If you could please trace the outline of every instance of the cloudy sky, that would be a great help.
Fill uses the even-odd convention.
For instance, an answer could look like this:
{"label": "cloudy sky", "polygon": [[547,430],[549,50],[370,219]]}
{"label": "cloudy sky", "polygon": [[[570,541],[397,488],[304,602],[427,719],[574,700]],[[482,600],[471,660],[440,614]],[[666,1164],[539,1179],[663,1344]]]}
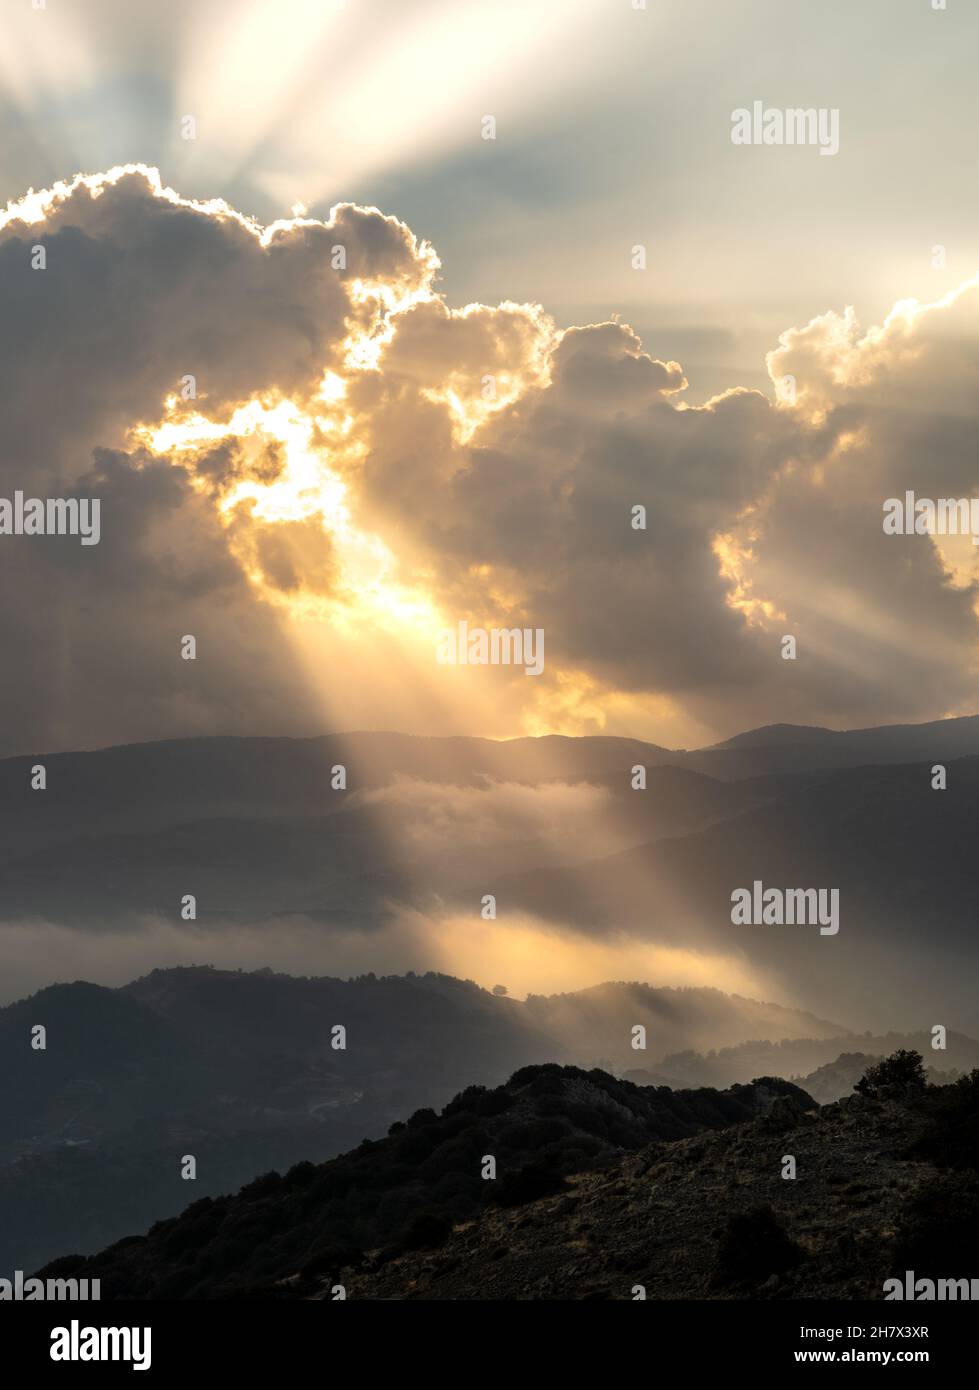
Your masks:
{"label": "cloudy sky", "polygon": [[[644,9],[626,0],[237,0],[134,6],[121,0],[1,0],[0,111],[4,148],[0,192],[0,394],[2,495],[101,498],[102,539],[0,536],[0,752],[52,750],[192,734],[391,728],[430,733],[615,733],[691,747],[772,720],[850,727],[975,711],[977,552],[967,538],[884,536],[881,505],[889,496],[970,497],[976,482],[979,220],[973,167],[975,12],[961,0],[935,11],[930,0],[650,0]],[[544,630],[545,672],[439,665],[439,633],[459,622]],[[838,109],[840,149],[732,144],[732,111],[753,105]],[[781,660],[784,635],[797,638],[797,660]],[[197,638],[197,660],[180,659],[184,636]]]}

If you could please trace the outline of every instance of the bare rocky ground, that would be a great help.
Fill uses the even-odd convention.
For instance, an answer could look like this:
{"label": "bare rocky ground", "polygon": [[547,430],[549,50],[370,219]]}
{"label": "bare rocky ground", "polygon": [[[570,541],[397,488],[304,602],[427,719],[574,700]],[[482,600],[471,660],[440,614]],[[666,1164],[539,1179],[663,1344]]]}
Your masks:
{"label": "bare rocky ground", "polygon": [[[765,1118],[668,1144],[656,1144],[625,1158],[611,1171],[574,1176],[562,1194],[510,1209],[488,1209],[478,1220],[456,1227],[440,1249],[413,1253],[339,1274],[348,1298],[380,1300],[554,1300],[635,1299],[641,1284],[647,1299],[880,1299],[884,1280],[898,1272],[893,1261],[914,1200],[947,1180],[929,1163],[902,1157],[921,1132],[922,1115],[910,1107],[856,1095],[814,1111],[804,1111],[790,1098],[779,1098]],[[333,1277],[306,1297],[332,1299]],[[797,1177],[781,1177],[785,1155],[795,1157]],[[768,1208],[775,1219],[756,1215],[759,1208]]]}

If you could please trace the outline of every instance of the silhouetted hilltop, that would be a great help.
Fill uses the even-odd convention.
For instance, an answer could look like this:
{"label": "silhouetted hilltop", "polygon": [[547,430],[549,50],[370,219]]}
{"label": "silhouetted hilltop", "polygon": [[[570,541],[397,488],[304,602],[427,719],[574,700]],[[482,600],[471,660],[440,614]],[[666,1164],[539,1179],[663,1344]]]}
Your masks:
{"label": "silhouetted hilltop", "polygon": [[[385,1260],[409,1249],[442,1243],[455,1223],[472,1220],[491,1202],[507,1208],[564,1188],[569,1174],[614,1166],[622,1152],[734,1124],[767,1112],[783,1100],[803,1112],[816,1104],[793,1084],[770,1078],[725,1090],[678,1091],[639,1087],[601,1072],[547,1064],[522,1068],[499,1088],[468,1087],[438,1114],[429,1107],[392,1126],[389,1136],[319,1165],[301,1162],[282,1176],[268,1172],[233,1196],[197,1200],[177,1218],[157,1223],[145,1237],[129,1237],[92,1258],[61,1259],[48,1269],[102,1280],[102,1298],[218,1297],[241,1294],[304,1270],[311,1279],[379,1247]],[[480,1176],[487,1154],[496,1159],[497,1180],[486,1181]]]}
{"label": "silhouetted hilltop", "polygon": [[[970,1279],[979,1221],[979,1070],[945,1087],[927,1087],[919,1053],[900,1051],[863,1074],[853,1095],[820,1108],[796,1086],[767,1078],[727,1091],[670,1092],[554,1065],[524,1068],[499,1089],[468,1088],[438,1115],[428,1109],[393,1127],[389,1137],[319,1166],[303,1162],[283,1176],[268,1173],[229,1198],[196,1201],[181,1214],[90,1258],[64,1256],[41,1272],[49,1276],[99,1278],[108,1298],[200,1298],[512,1300],[679,1299],[882,1299],[886,1278]],[[488,1155],[496,1159],[495,1175],[483,1178]]]}
{"label": "silhouetted hilltop", "polygon": [[[437,1246],[385,1258],[380,1252],[324,1271],[305,1271],[264,1292],[285,1297],[334,1299],[339,1285],[348,1299],[461,1300],[884,1299],[884,1280],[913,1276],[934,1281],[972,1279],[979,1227],[979,1071],[953,1085],[928,1091],[870,1090],[814,1110],[783,1097],[756,1119],[630,1154],[602,1172],[574,1176],[559,1194],[543,1194],[516,1207],[489,1204],[475,1221],[459,1223]],[[784,1177],[786,1157],[794,1159],[796,1177]]]}

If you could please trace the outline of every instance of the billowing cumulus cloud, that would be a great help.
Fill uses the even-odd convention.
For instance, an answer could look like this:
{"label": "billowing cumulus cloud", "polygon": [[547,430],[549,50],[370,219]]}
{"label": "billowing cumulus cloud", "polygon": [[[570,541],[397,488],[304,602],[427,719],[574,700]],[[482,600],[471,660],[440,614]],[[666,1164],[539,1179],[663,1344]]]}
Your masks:
{"label": "billowing cumulus cloud", "polygon": [[[5,450],[20,466],[76,476],[87,468],[91,448],[113,444],[132,423],[159,418],[163,400],[177,389],[185,373],[196,376],[199,394],[213,417],[260,391],[307,394],[338,359],[350,330],[369,331],[377,317],[377,299],[368,291],[379,284],[389,296],[403,296],[428,284],[436,262],[401,223],[371,211],[340,205],[330,224],[291,222],[262,230],[222,204],[193,205],[166,193],[144,173],[136,170],[73,183],[49,196],[37,194],[4,215],[0,229],[0,268],[4,313],[0,353],[0,398],[5,420]],[[31,246],[44,245],[45,272],[31,272]],[[333,246],[344,249],[346,270],[333,270]]]}
{"label": "billowing cumulus cloud", "polygon": [[[417,415],[410,456],[396,445],[394,420],[378,410],[367,422],[372,444],[361,492],[372,515],[384,517],[384,495],[421,483],[401,549],[421,539],[441,592],[461,613],[545,628],[551,661],[632,699],[621,732],[651,694],[670,697],[709,728],[725,732],[771,720],[848,724],[936,716],[973,707],[976,586],[975,553],[968,538],[892,537],[882,533],[882,503],[911,489],[921,496],[970,496],[976,483],[977,286],[974,282],[936,306],[899,305],[883,326],[862,333],[852,313],[827,315],[785,335],[768,363],[781,400],[735,388],[698,409],[683,406],[681,368],[649,357],[626,325],[606,324],[566,331],[549,349],[546,377],[533,381],[512,406],[488,416],[471,440],[449,442],[443,418]],[[781,638],[795,636],[798,659],[782,660]],[[631,508],[646,507],[646,530],[630,528]],[[794,403],[782,393],[789,376],[796,386]]]}
{"label": "billowing cumulus cloud", "polygon": [[[735,392],[700,410],[681,410],[672,401],[684,383],[679,366],[652,360],[625,325],[607,324],[568,331],[551,353],[547,384],[535,384],[510,408],[491,416],[468,446],[438,441],[439,421],[419,467],[424,485],[411,511],[409,532],[425,537],[428,562],[435,565],[441,592],[462,612],[545,629],[551,662],[587,672],[611,689],[674,693],[739,677],[754,641],[742,618],[725,604],[727,586],[711,548],[712,535],[750,503],[777,468],[784,423],[758,393]],[[406,462],[383,414],[371,418],[372,449],[365,481],[369,504],[383,512],[383,497]],[[635,505],[646,507],[646,530],[631,525]]]}
{"label": "billowing cumulus cloud", "polygon": [[[846,724],[929,717],[972,707],[976,553],[969,543],[882,534],[882,502],[892,495],[969,496],[974,488],[978,346],[976,282],[929,309],[900,305],[882,326],[863,333],[850,310],[786,331],[767,364],[780,399],[737,387],[699,407],[686,406],[683,365],[657,359],[621,321],[561,329],[539,305],[449,306],[437,290],[438,257],[398,219],[345,203],[325,223],[302,218],[263,229],[222,203],[188,203],[134,167],[32,195],[0,217],[0,407],[3,413],[3,495],[99,496],[103,539],[88,549],[71,538],[0,538],[0,638],[14,654],[0,698],[6,750],[64,747],[205,732],[286,732],[362,724],[437,732],[466,726],[500,734],[547,730],[623,732],[680,743],[691,730],[718,737],[771,719]],[[434,660],[437,630],[460,621],[544,629],[546,670],[445,672]],[[179,639],[197,636],[199,660],[180,661]],[[780,638],[795,635],[799,659],[781,660]],[[35,246],[44,247],[46,269],[32,269]],[[635,507],[645,508],[645,530],[632,526]]]}
{"label": "billowing cumulus cloud", "polygon": [[869,723],[876,719],[971,712],[975,706],[976,605],[979,591],[976,551],[968,537],[889,536],[882,531],[884,501],[910,492],[932,499],[970,497],[976,492],[979,365],[979,282],[973,281],[937,306],[898,305],[882,327],[862,332],[852,313],[823,315],[802,329],[786,333],[768,361],[773,378],[795,377],[802,440],[751,518],[754,557],[746,567],[754,588],[775,598],[800,636],[800,658],[789,699],[795,710],[820,712],[827,722]]}
{"label": "billowing cumulus cloud", "polygon": [[[76,182],[27,199],[0,218],[0,395],[3,495],[99,497],[102,541],[82,550],[73,538],[2,537],[0,635],[11,654],[1,696],[6,750],[101,744],[177,734],[311,729],[321,724],[322,708],[304,689],[279,618],[251,579],[254,573],[273,591],[327,590],[336,578],[331,542],[315,515],[267,528],[250,527],[247,506],[225,524],[216,503],[244,475],[266,482],[282,470],[274,442],[248,458],[234,445],[204,449],[188,468],[133,447],[128,433],[142,422],[159,421],[187,375],[196,382],[194,408],[217,420],[260,393],[306,400],[353,336],[368,339],[381,323],[385,305],[426,286],[436,259],[401,223],[371,211],[340,206],[329,225],[294,223],[262,231],[226,206],[184,203],[140,169]],[[180,638],[197,637],[198,660],[180,660]],[[44,250],[45,269],[33,269],[35,246]]]}

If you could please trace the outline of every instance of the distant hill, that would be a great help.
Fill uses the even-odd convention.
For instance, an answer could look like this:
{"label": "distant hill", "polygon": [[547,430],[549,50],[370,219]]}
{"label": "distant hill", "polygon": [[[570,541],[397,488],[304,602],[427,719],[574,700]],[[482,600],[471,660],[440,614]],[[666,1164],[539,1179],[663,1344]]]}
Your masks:
{"label": "distant hill", "polygon": [[[708,988],[668,989],[637,983],[605,983],[568,994],[545,996],[529,995],[525,1005],[528,1021],[551,1039],[553,1057],[583,1065],[592,1065],[597,1057],[619,1073],[634,1067],[645,1057],[669,1071],[677,1036],[700,1039],[685,1049],[699,1053],[717,1049],[734,1049],[725,1039],[735,1036],[744,1040],[741,1046],[750,1047],[753,1039],[766,1038],[772,1048],[783,1039],[822,1038],[830,1050],[846,1036],[846,1028],[803,1011],[749,999]],[[645,1050],[634,1049],[632,1029],[637,1024],[645,1028]],[[720,1067],[709,1081],[693,1080],[690,1084],[728,1085],[731,1081],[720,1079]],[[771,1069],[756,1067],[752,1075],[769,1074]],[[752,1078],[733,1074],[729,1080],[745,1081]]]}
{"label": "distant hill", "polygon": [[[822,1105],[832,1103],[851,1093],[862,1075],[873,1065],[879,1063],[887,1054],[869,1055],[861,1053],[845,1053],[834,1061],[824,1064],[808,1076],[798,1080],[803,1089]],[[930,1085],[945,1086],[954,1083],[963,1073],[956,1067],[945,1070],[929,1067],[924,1071]],[[910,1051],[913,1046],[910,1042],[901,1044]]]}
{"label": "distant hill", "polygon": [[768,748],[781,748],[808,745],[815,747],[830,747],[844,735],[822,727],[781,724],[763,726],[741,733],[701,751],[706,752],[735,749]]}
{"label": "distant hill", "polygon": [[686,754],[679,764],[725,779],[918,761],[947,761],[979,754],[979,716],[973,715],[928,722],[916,725],[892,725],[845,731],[835,731],[816,727],[776,724],[748,731],[709,748]]}
{"label": "distant hill", "polygon": [[[979,1042],[961,1033],[949,1033],[945,1051],[932,1051],[931,1034],[922,1031],[881,1035],[862,1034],[830,1039],[788,1039],[780,1042],[752,1041],[730,1047],[722,1047],[708,1055],[690,1050],[664,1056],[657,1065],[672,1084],[681,1086],[728,1085],[761,1074],[772,1074],[794,1080],[821,1102],[837,1099],[848,1091],[870,1063],[901,1049],[920,1051],[937,1080],[955,1079],[945,1073],[957,1074],[979,1068]],[[833,1094],[826,1087],[838,1084]]]}

